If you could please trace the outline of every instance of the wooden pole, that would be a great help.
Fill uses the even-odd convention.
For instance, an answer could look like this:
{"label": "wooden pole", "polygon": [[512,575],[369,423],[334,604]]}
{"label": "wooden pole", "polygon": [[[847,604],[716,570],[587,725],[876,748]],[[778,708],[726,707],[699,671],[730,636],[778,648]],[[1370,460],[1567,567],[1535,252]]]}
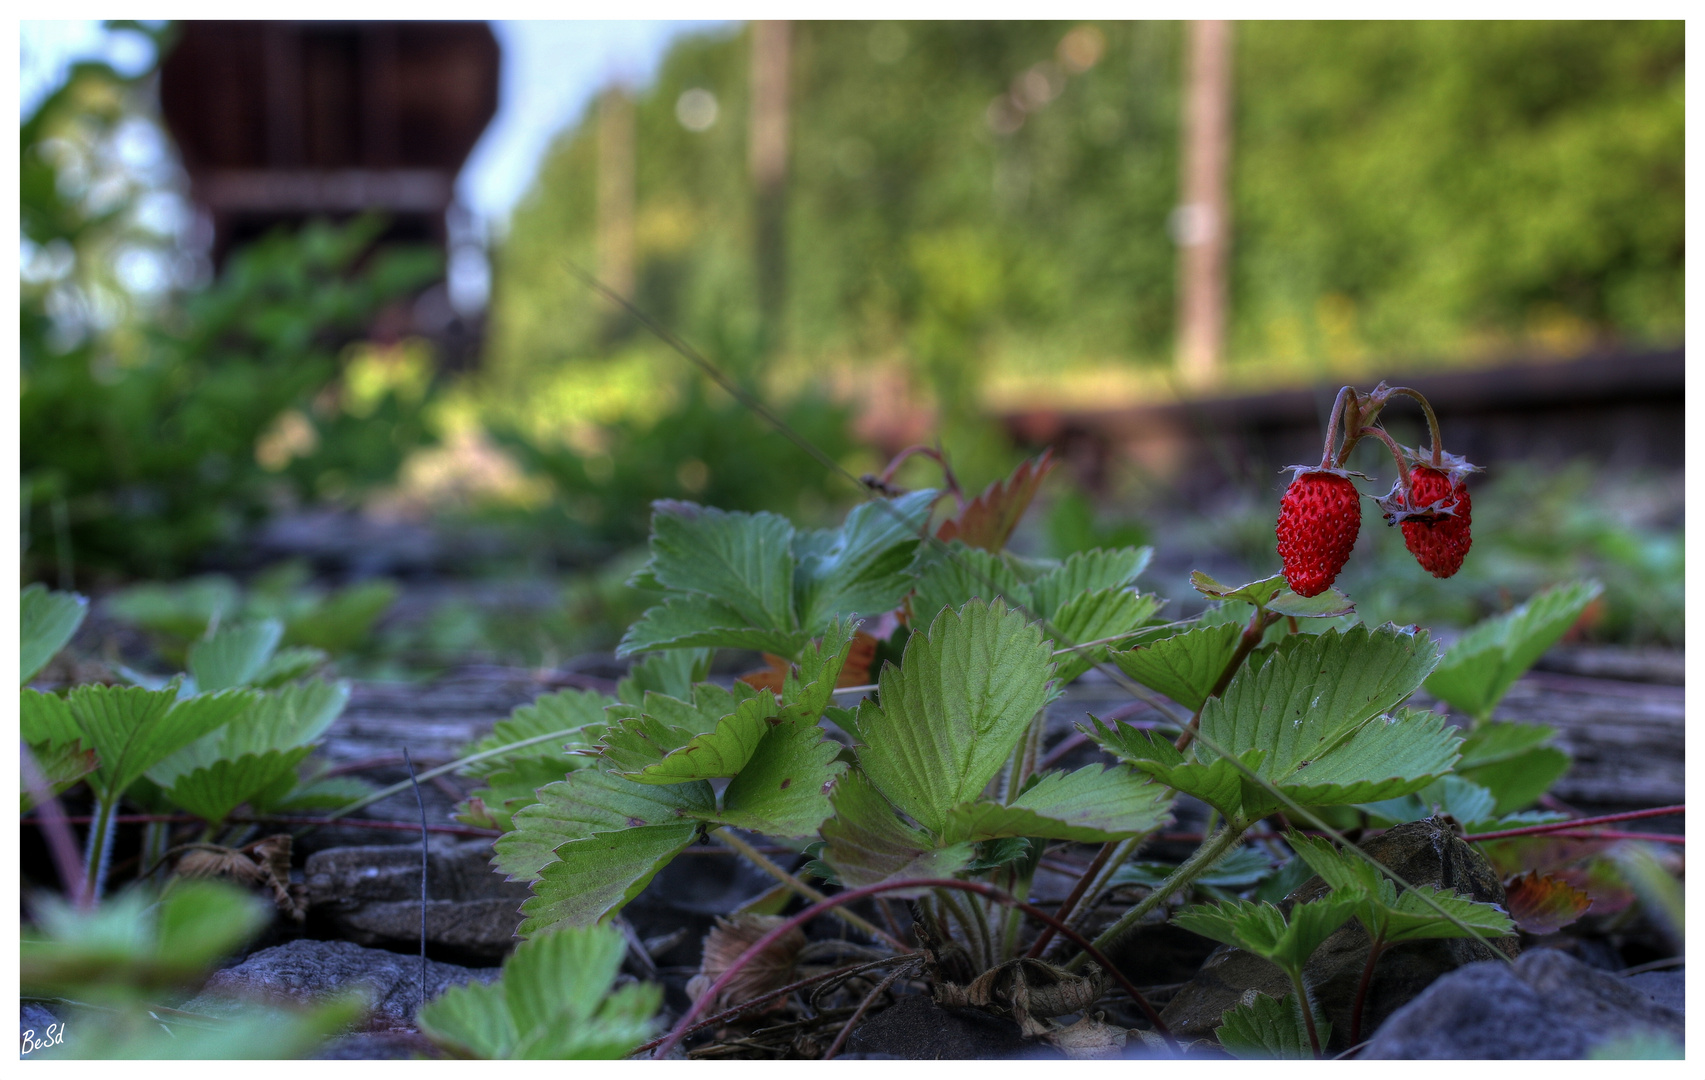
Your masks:
{"label": "wooden pole", "polygon": [[753,23],[751,67],[751,115],[749,141],[749,162],[755,197],[755,251],[758,298],[766,350],[779,342],[786,295],[786,244],[785,233],[789,95],[791,56],[791,24],[786,21],[759,20]]}
{"label": "wooden pole", "polygon": [[633,100],[621,86],[612,85],[600,97],[598,119],[597,226],[597,262],[599,279],[614,292],[632,298],[635,284],[635,129]]}
{"label": "wooden pole", "polygon": [[1173,220],[1173,233],[1180,246],[1179,319],[1177,364],[1182,377],[1191,384],[1209,384],[1218,377],[1223,360],[1228,308],[1228,273],[1230,233],[1229,170],[1231,147],[1232,71],[1232,23],[1222,20],[1197,20],[1187,23],[1181,183],[1182,200]]}

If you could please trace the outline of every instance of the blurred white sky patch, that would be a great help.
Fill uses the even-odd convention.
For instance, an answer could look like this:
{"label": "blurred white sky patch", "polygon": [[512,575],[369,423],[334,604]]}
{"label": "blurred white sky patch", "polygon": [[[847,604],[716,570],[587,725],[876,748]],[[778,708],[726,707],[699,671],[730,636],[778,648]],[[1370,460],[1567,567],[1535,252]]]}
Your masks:
{"label": "blurred white sky patch", "polygon": [[512,207],[524,195],[553,139],[580,118],[601,88],[615,80],[641,91],[652,81],[668,48],[681,36],[735,26],[729,21],[700,20],[696,21],[505,21],[492,23],[505,57],[498,113],[465,166],[457,187],[464,201],[487,224],[500,233]]}

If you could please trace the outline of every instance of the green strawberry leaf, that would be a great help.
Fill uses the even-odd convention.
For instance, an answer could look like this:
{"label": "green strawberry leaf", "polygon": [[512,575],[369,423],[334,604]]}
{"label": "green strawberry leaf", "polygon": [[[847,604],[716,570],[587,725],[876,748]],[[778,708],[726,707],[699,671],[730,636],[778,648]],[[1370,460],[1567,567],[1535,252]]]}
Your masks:
{"label": "green strawberry leaf", "polygon": [[[614,914],[641,892],[658,871],[698,837],[701,825],[694,820],[667,824],[631,826],[618,831],[600,832],[561,844],[552,855],[552,860],[540,868],[532,887],[534,895],[522,904],[521,912],[525,917],[517,932],[526,938],[558,926],[588,926]],[[505,839],[522,833],[517,814],[518,831],[506,834]],[[569,778],[594,775],[590,770]]]}
{"label": "green strawberry leaf", "polygon": [[312,748],[303,746],[290,750],[268,750],[262,753],[245,753],[233,759],[222,759],[177,777],[165,796],[175,805],[211,824],[221,824],[238,805],[261,799],[264,794],[282,787],[285,794],[296,784],[296,767]]}
{"label": "green strawberry leaf", "polygon": [[874,617],[897,607],[911,586],[910,568],[938,493],[925,488],[890,500],[865,502],[852,509],[840,529],[800,533],[794,539],[794,588],[800,626],[813,635],[822,634],[836,618],[856,614]]}
{"label": "green strawberry leaf", "polygon": [[211,636],[190,646],[188,657],[189,670],[200,692],[209,692],[246,686],[254,680],[273,656],[283,635],[283,623],[275,619],[265,619],[256,622],[224,624]]}
{"label": "green strawberry leaf", "polygon": [[646,654],[633,664],[624,678],[617,683],[617,699],[625,703],[640,705],[646,692],[654,692],[684,700],[690,696],[692,685],[708,678],[714,649],[670,649]]}
{"label": "green strawberry leaf", "polygon": [[[1051,614],[1046,628],[1051,635],[1053,647],[1059,648],[1137,632],[1158,610],[1160,602],[1156,596],[1140,594],[1118,587],[1075,595]],[[1107,654],[1110,644],[1060,655],[1056,679],[1063,685],[1085,672]]]}
{"label": "green strawberry leaf", "polygon": [[766,512],[752,514],[726,511],[684,502],[661,500],[654,504],[648,568],[653,578],[667,590],[710,596],[739,615],[738,626],[788,633],[800,629],[793,605],[793,527],[785,518]]}
{"label": "green strawberry leaf", "polygon": [[769,729],[750,758],[726,788],[717,820],[730,826],[779,837],[812,837],[832,811],[827,791],[831,783],[848,769],[846,763],[836,760],[843,747],[823,737],[821,729],[806,720],[790,720]]}
{"label": "green strawberry leaf", "polygon": [[[1314,1054],[1301,1004],[1295,993],[1276,999],[1253,990],[1245,991],[1238,1006],[1222,1014],[1221,1024],[1214,1034],[1223,1049],[1234,1057],[1246,1060],[1280,1059],[1285,1060],[1314,1060]],[[1330,1040],[1331,1024],[1316,1014],[1315,1020],[1318,1036],[1323,1046]]]}
{"label": "green strawberry leaf", "polygon": [[[67,741],[47,742],[28,745],[28,749],[42,778],[55,796],[62,793],[98,768],[98,760],[94,750],[85,748],[78,739]],[[21,813],[26,813],[34,807],[35,801],[29,786],[21,783]]]}
{"label": "green strawberry leaf", "polygon": [[1368,813],[1370,826],[1380,828],[1424,819],[1439,814],[1448,815],[1464,826],[1491,821],[1496,817],[1495,798],[1490,790],[1453,773],[1436,781],[1419,791],[1397,798],[1364,804],[1359,808]]}
{"label": "green strawberry leaf", "polygon": [[1293,906],[1288,917],[1272,904],[1238,900],[1196,906],[1175,914],[1172,922],[1188,930],[1261,956],[1289,972],[1300,972],[1315,949],[1352,917],[1362,897],[1359,890],[1334,892],[1318,900]]}
{"label": "green strawberry leaf", "polygon": [[68,643],[86,617],[89,599],[76,593],[52,592],[38,582],[23,589],[20,598],[20,683],[26,684]]}
{"label": "green strawberry leaf", "polygon": [[921,564],[914,591],[909,600],[910,624],[915,628],[928,627],[944,610],[957,610],[974,598],[988,604],[1002,597],[1010,606],[1028,611],[1033,608],[1033,599],[1028,588],[1001,555],[966,546],[962,541],[954,541],[944,550],[936,550]]}
{"label": "green strawberry leaf", "polygon": [[[1311,761],[1304,760],[1286,773],[1270,767],[1266,761],[1258,772],[1296,802],[1309,806],[1331,806],[1379,801],[1421,790],[1450,771],[1457,757],[1458,735],[1442,715],[1406,708],[1386,716],[1373,719]],[[1283,805],[1258,786],[1246,781],[1243,813],[1249,816],[1262,816]]]}
{"label": "green strawberry leaf", "polygon": [[1241,601],[1265,608],[1275,596],[1289,589],[1282,574],[1236,586],[1229,586],[1219,582],[1201,571],[1194,571],[1190,576],[1190,583],[1197,591],[1211,599]]}
{"label": "green strawberry leaf", "polygon": [[91,785],[104,802],[116,798],[149,769],[178,750],[227,723],[251,706],[257,695],[254,691],[229,690],[178,700],[176,685],[157,691],[128,687],[90,685],[75,687],[67,697],[73,716],[96,750],[101,766],[91,777]]}
{"label": "green strawberry leaf", "polygon": [[[1324,838],[1309,837],[1295,832],[1286,835],[1286,842],[1335,893],[1356,897],[1355,915],[1371,936],[1389,943],[1426,939],[1470,937],[1477,932],[1496,937],[1514,933],[1514,925],[1502,908],[1430,886],[1407,889],[1399,895],[1395,884],[1375,867],[1353,853],[1340,851]],[[1459,926],[1448,916],[1453,916],[1468,929]],[[1449,913],[1442,914],[1426,901]]]}
{"label": "green strawberry leaf", "polygon": [[660,649],[719,647],[748,649],[792,658],[811,635],[801,630],[786,630],[752,626],[746,623],[741,612],[728,603],[700,594],[672,594],[661,604],[648,609],[625,633],[617,649],[618,657]]}
{"label": "green strawberry leaf", "polygon": [[663,1001],[661,988],[648,984],[632,984],[613,990],[627,947],[621,934],[607,926],[564,929],[523,942],[504,963],[501,977],[494,983],[471,982],[451,989],[419,1010],[419,1029],[437,1045],[458,1056],[485,1059],[589,1060],[623,1058],[654,1033],[654,1016]]}
{"label": "green strawberry leaf", "polygon": [[1071,773],[1049,772],[1009,805],[980,800],[953,807],[942,837],[947,842],[1026,836],[1087,842],[1101,842],[1125,839],[1155,831],[1169,819],[1167,791],[1126,767],[1090,765]]}
{"label": "green strawberry leaf", "polygon": [[1074,553],[1058,566],[1036,577],[1029,584],[1036,612],[1053,619],[1054,615],[1071,600],[1084,594],[1129,587],[1146,567],[1152,558],[1152,547],[1138,547],[1112,550],[1097,549]]}
{"label": "green strawberry leaf", "polygon": [[1234,622],[1199,627],[1125,652],[1115,652],[1111,657],[1123,672],[1140,683],[1163,694],[1193,712],[1199,709],[1235,653],[1242,631]]}
{"label": "green strawberry leaf", "polygon": [[523,807],[538,802],[538,791],[546,785],[564,779],[567,773],[576,768],[575,760],[590,763],[586,758],[575,759],[564,756],[560,763],[543,757],[519,758],[506,767],[487,774],[484,778],[484,785],[472,792],[468,799],[458,805],[455,817],[457,821],[476,827],[493,828],[506,832],[513,828],[512,816]]}
{"label": "green strawberry leaf", "polygon": [[[1253,886],[1271,877],[1276,869],[1270,856],[1263,851],[1246,847],[1236,849],[1215,864],[1214,868],[1196,878],[1193,885],[1239,890]],[[1127,885],[1139,885],[1151,888],[1161,885],[1178,867],[1174,864],[1151,861],[1139,861],[1123,864],[1108,881],[1109,888]]]}
{"label": "green strawberry leaf", "polygon": [[327,662],[330,656],[324,651],[317,648],[302,646],[281,649],[276,652],[249,681],[250,685],[263,689],[278,687],[304,677]]}
{"label": "green strawberry leaf", "polygon": [[83,731],[74,718],[68,701],[62,697],[24,687],[21,691],[20,736],[23,741],[31,745],[54,743],[59,744],[75,742],[85,737]]}
{"label": "green strawberry leaf", "polygon": [[[1234,755],[1253,748],[1265,751],[1259,775],[1307,805],[1373,801],[1417,790],[1450,769],[1458,740],[1444,729],[1444,718],[1410,711],[1376,720],[1414,692],[1436,661],[1437,650],[1425,633],[1360,627],[1289,637],[1259,669],[1240,671],[1220,697],[1205,701],[1194,751],[1199,762],[1212,764],[1222,748]],[[1246,784],[1245,817],[1261,815],[1280,805],[1255,784]]]}
{"label": "green strawberry leaf", "polygon": [[514,830],[495,841],[495,866],[512,880],[534,880],[553,857],[553,852],[567,841],[650,826],[679,825],[682,821],[715,818],[716,796],[707,781],[673,785],[645,785],[593,768],[577,770],[563,779],[539,789],[539,801],[514,814]]}
{"label": "green strawberry leaf", "polygon": [[1198,758],[1211,762],[1219,745],[1234,754],[1253,746],[1269,752],[1265,766],[1271,778],[1281,778],[1340,742],[1349,734],[1413,694],[1437,661],[1437,650],[1425,632],[1410,633],[1387,627],[1372,631],[1360,626],[1313,636],[1293,635],[1258,670],[1245,669],[1234,678],[1222,695],[1203,704]]}
{"label": "green strawberry leaf", "polygon": [[284,645],[313,647],[331,654],[341,654],[353,650],[369,637],[374,623],[394,602],[398,593],[397,585],[388,581],[369,581],[339,590],[285,618]]}
{"label": "green strawberry leaf", "polygon": [[1347,596],[1334,587],[1330,587],[1323,592],[1311,597],[1299,596],[1287,587],[1267,602],[1266,607],[1269,611],[1294,618],[1337,618],[1353,614],[1356,606]]}
{"label": "green strawberry leaf", "polygon": [[1455,641],[1426,683],[1429,692],[1482,722],[1489,721],[1498,703],[1517,679],[1578,620],[1589,604],[1602,593],[1602,585],[1595,581],[1581,581],[1542,591],[1512,611],[1487,619]]}
{"label": "green strawberry leaf", "polygon": [[[689,734],[684,728],[667,726],[649,716],[624,721],[608,730],[598,751],[610,761],[616,774],[647,784],[673,784],[691,780],[735,777],[745,766],[769,731],[781,707],[773,695],[763,691],[740,703],[733,712],[718,721],[714,730],[691,737],[684,743],[672,743],[674,738]],[[661,749],[662,758],[653,756]],[[635,769],[634,762],[645,762]]]}
{"label": "green strawberry leaf", "polygon": [[856,620],[836,618],[825,630],[822,638],[806,646],[797,665],[797,676],[791,670],[785,679],[783,698],[789,704],[789,713],[814,721],[830,707],[835,687],[850,652],[859,624]]}
{"label": "green strawberry leaf", "polygon": [[930,835],[904,822],[894,807],[861,772],[852,769],[834,783],[831,798],[834,814],[820,827],[825,844],[820,855],[843,885],[854,888],[896,879],[948,877],[965,868],[976,855],[976,845],[968,842],[940,847]]}
{"label": "green strawberry leaf", "polygon": [[171,787],[180,777],[196,769],[208,768],[219,760],[232,760],[244,754],[262,755],[270,750],[290,750],[314,743],[341,714],[350,694],[348,684],[331,684],[316,680],[267,691],[251,692],[250,704],[228,723],[157,762],[147,772],[150,779],[163,787]]}
{"label": "green strawberry leaf", "polygon": [[890,801],[930,831],[942,832],[951,808],[979,797],[1048,699],[1053,663],[1039,628],[998,600],[991,606],[974,599],[960,610],[941,612],[925,634],[912,634],[899,667],[886,666],[880,674],[878,701],[861,701],[856,724],[862,743],[857,753],[860,767]]}
{"label": "green strawberry leaf", "polygon": [[1566,752],[1556,747],[1537,747],[1518,756],[1459,771],[1466,778],[1489,789],[1495,795],[1494,814],[1501,816],[1510,814],[1532,805],[1566,774],[1572,765],[1572,760]]}

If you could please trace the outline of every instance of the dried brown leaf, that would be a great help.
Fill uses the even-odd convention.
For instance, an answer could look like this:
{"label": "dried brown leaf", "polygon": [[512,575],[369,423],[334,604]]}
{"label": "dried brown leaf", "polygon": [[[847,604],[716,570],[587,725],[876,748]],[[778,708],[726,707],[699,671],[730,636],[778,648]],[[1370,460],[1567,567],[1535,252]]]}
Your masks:
{"label": "dried brown leaf", "polygon": [[1506,903],[1510,916],[1521,930],[1536,935],[1552,933],[1576,921],[1592,906],[1592,898],[1585,892],[1556,877],[1533,871],[1514,877],[1505,883]]}
{"label": "dried brown leaf", "polygon": [[[785,920],[779,916],[746,913],[718,919],[705,938],[699,973],[688,983],[687,992],[695,1002],[749,948],[760,938]],[[807,941],[802,930],[796,926],[771,944],[738,971],[736,976],[710,1005],[711,1009],[726,1009],[793,982],[800,954]],[[765,1012],[784,1007],[787,1001],[783,998],[776,1001]]]}
{"label": "dried brown leaf", "polygon": [[1042,1037],[1062,1052],[1069,1060],[1100,1060],[1121,1058],[1128,1039],[1127,1029],[1104,1023],[1104,1013],[1098,1012],[1091,1016],[1087,1014],[1071,1025],[1050,1031]]}
{"label": "dried brown leaf", "polygon": [[1041,960],[1021,956],[988,970],[963,987],[951,982],[938,982],[934,989],[935,1001],[943,1006],[979,1008],[997,1015],[1011,1016],[1027,1039],[1041,1037],[1053,1030],[1040,1020],[1088,1010],[1104,991],[1104,974],[1095,963],[1087,964],[1083,975],[1074,974]]}
{"label": "dried brown leaf", "polygon": [[189,878],[217,877],[248,885],[263,886],[269,890],[278,909],[298,922],[304,921],[307,905],[307,891],[304,885],[290,883],[290,871],[292,836],[282,833],[266,837],[242,849],[233,849],[203,844],[183,854],[174,868],[174,875]]}

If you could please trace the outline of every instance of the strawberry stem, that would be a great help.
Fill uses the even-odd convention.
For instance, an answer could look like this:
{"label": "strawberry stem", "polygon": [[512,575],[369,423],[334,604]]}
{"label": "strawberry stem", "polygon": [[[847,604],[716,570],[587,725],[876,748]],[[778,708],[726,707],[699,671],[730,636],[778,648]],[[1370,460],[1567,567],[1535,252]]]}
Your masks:
{"label": "strawberry stem", "polygon": [[942,448],[917,444],[903,449],[889,462],[878,478],[878,483],[889,484],[901,465],[913,455],[918,454],[928,457],[935,461],[941,469],[946,487],[954,497],[960,509],[964,508],[964,498],[962,490]]}
{"label": "strawberry stem", "polygon": [[[1345,414],[1347,401],[1353,409],[1357,391],[1348,385],[1341,387],[1336,398],[1327,429],[1321,464],[1322,469],[1332,468],[1333,450],[1341,417]],[[1346,421],[1346,438],[1349,433],[1349,427],[1353,425],[1353,418]]]}
{"label": "strawberry stem", "polygon": [[[1384,443],[1392,453],[1398,467],[1398,479],[1406,505],[1413,506],[1413,501],[1408,468],[1404,460],[1402,449],[1389,434],[1378,426],[1367,428],[1357,433],[1356,442],[1362,437],[1373,437]],[[1345,457],[1354,445],[1354,441],[1346,439]]]}
{"label": "strawberry stem", "polygon": [[1387,388],[1384,392],[1385,396],[1401,394],[1412,398],[1420,404],[1425,414],[1431,440],[1432,464],[1435,469],[1442,468],[1442,441],[1437,417],[1429,401],[1419,391],[1408,387],[1401,386]]}

